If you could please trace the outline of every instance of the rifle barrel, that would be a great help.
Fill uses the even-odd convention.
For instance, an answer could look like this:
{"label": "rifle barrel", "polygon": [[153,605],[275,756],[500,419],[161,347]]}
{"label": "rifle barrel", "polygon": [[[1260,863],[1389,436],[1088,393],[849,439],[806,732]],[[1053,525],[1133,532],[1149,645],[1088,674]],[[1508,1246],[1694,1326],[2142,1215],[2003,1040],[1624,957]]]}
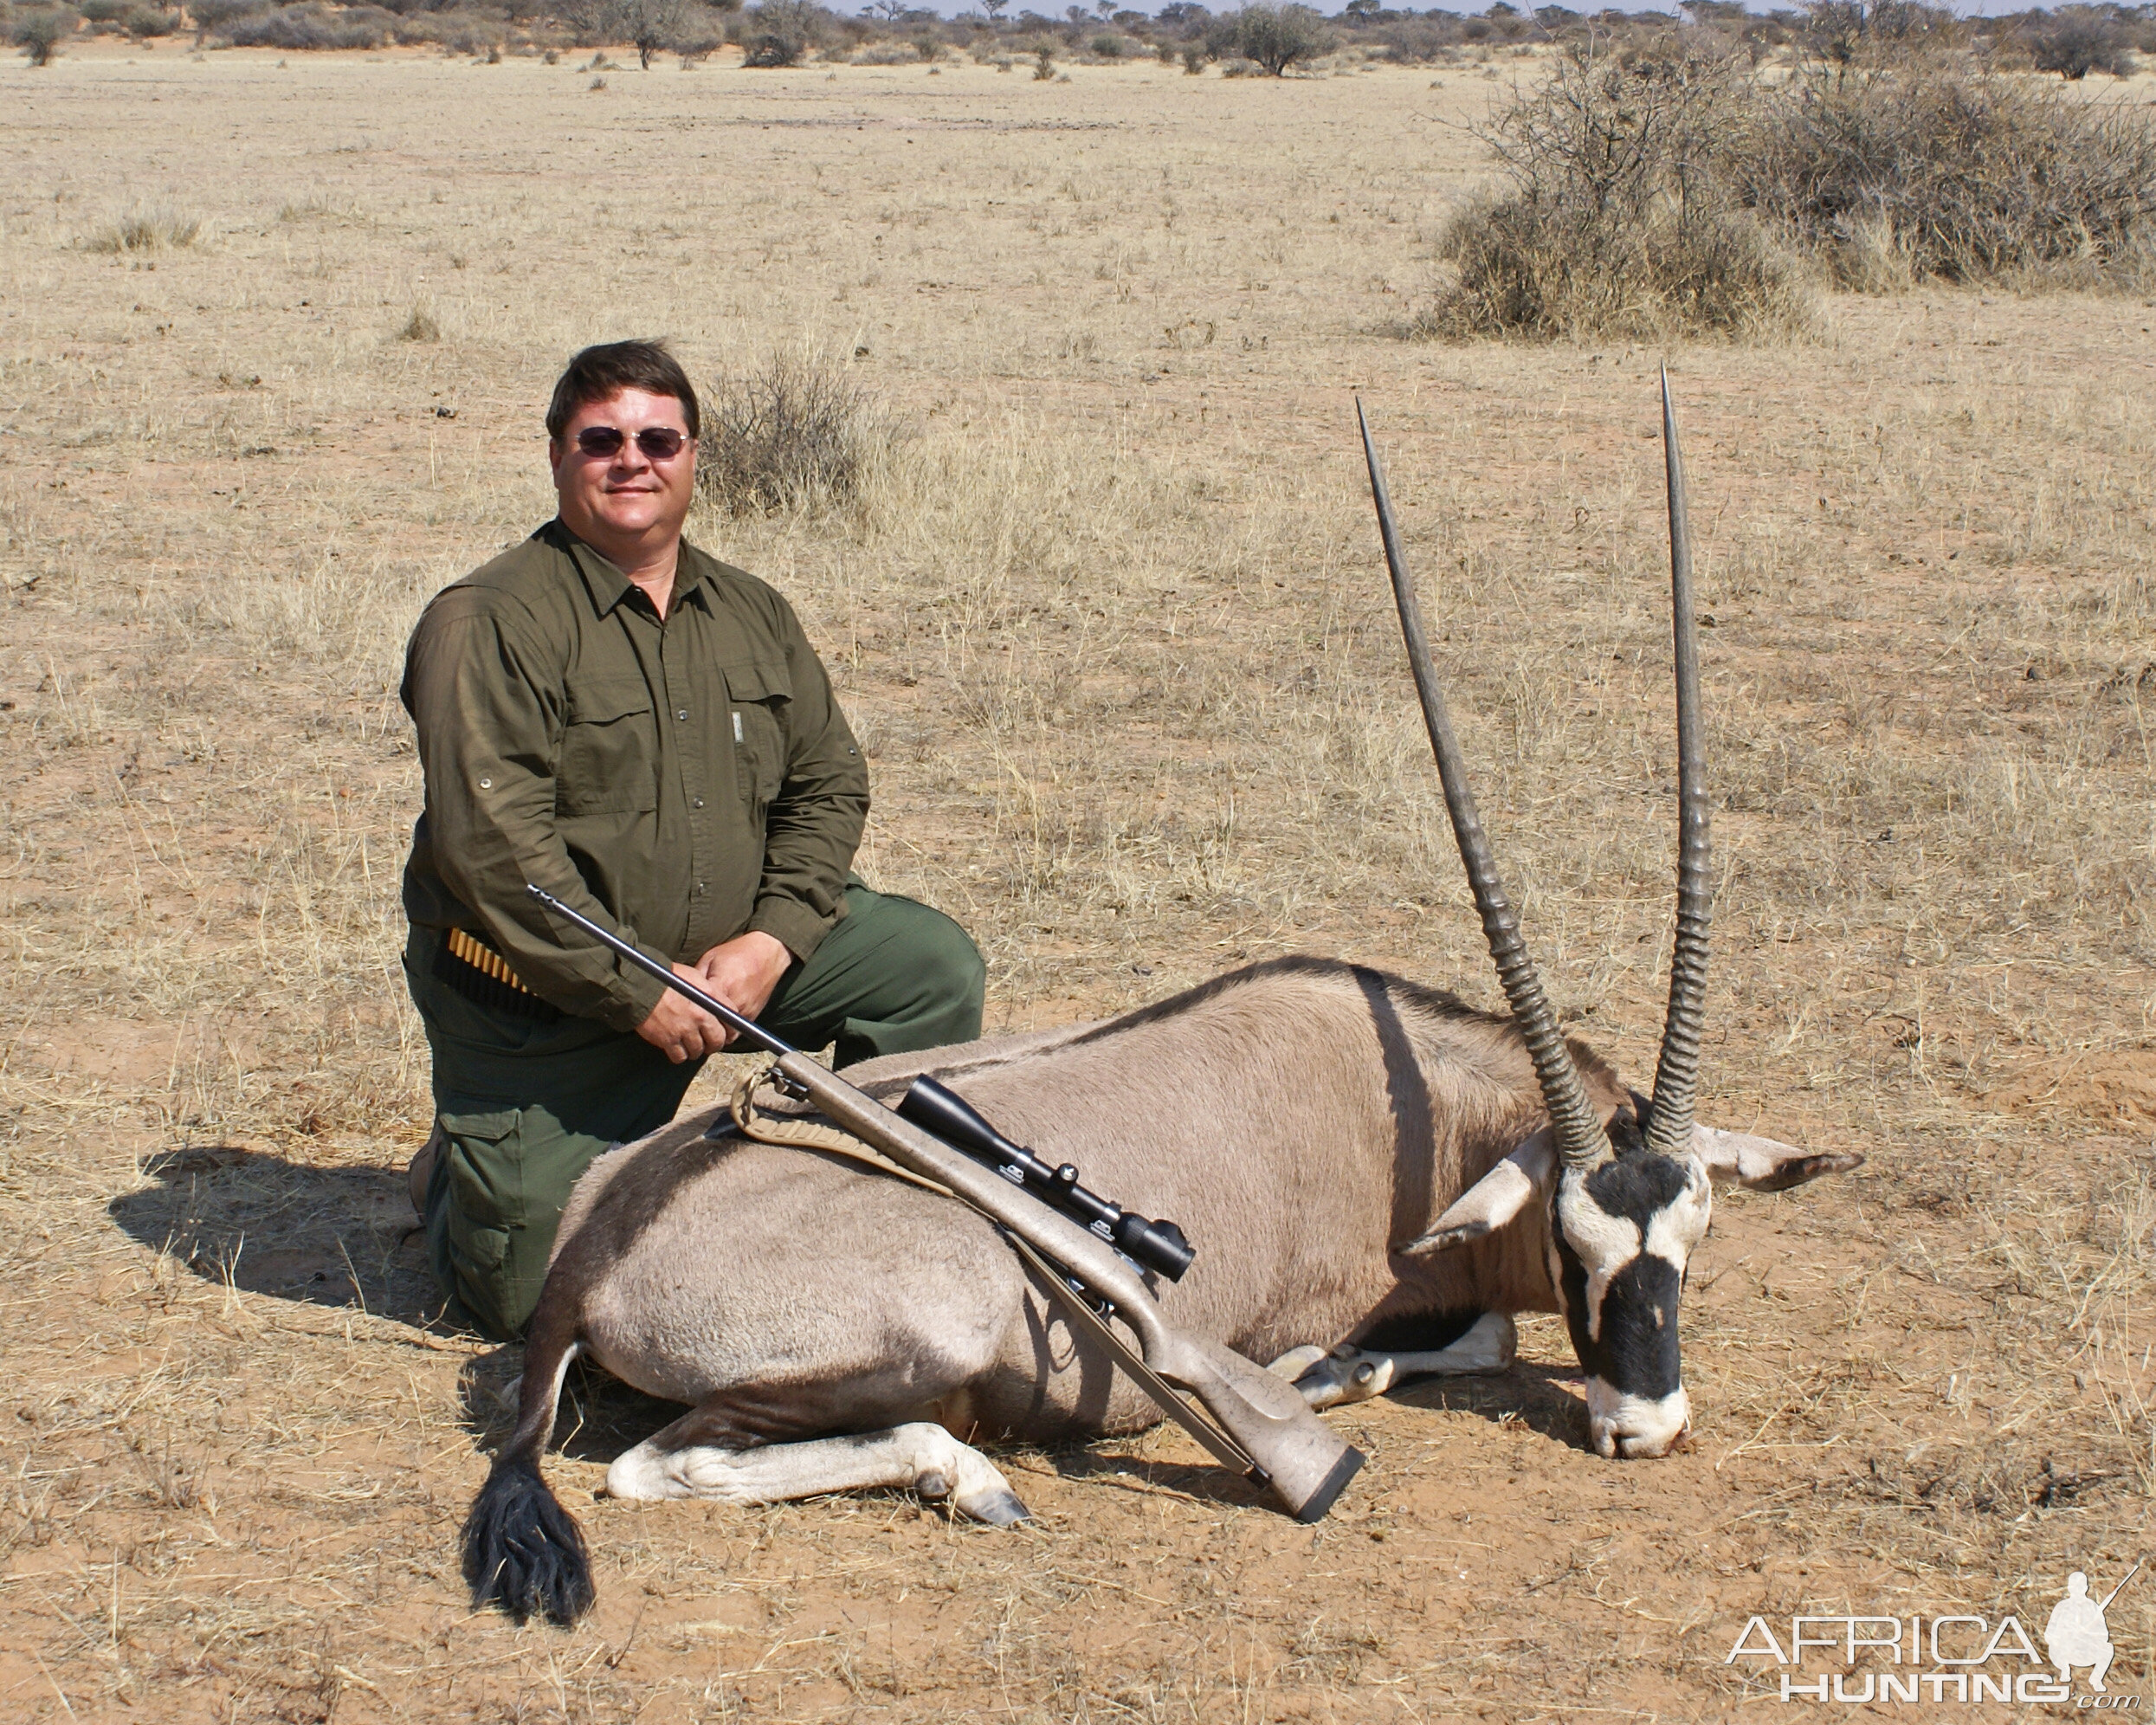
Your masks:
{"label": "rifle barrel", "polygon": [[2105,1598],[2099,1606],[2100,1612],[2108,1609],[2111,1602],[2146,1563],[2146,1558],[2139,1560],[2116,1586]]}
{"label": "rifle barrel", "polygon": [[724,1024],[736,1034],[765,1051],[782,1058],[798,1050],[732,1007],[680,977],[668,966],[659,962],[533,883],[527,883],[527,891],[538,901],[575,924],[623,958],[649,972]]}

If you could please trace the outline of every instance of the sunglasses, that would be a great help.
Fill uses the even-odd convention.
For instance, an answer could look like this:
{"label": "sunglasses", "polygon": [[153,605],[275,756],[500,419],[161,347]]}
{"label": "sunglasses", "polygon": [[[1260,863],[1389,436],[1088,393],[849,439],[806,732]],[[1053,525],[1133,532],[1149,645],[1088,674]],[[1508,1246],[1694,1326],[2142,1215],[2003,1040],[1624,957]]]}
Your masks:
{"label": "sunglasses", "polygon": [[[687,440],[682,431],[667,427],[648,427],[634,434],[637,449],[647,457],[655,461],[668,461],[678,455]],[[628,439],[623,430],[611,426],[592,426],[583,429],[575,439],[579,451],[589,457],[610,458],[621,454]]]}

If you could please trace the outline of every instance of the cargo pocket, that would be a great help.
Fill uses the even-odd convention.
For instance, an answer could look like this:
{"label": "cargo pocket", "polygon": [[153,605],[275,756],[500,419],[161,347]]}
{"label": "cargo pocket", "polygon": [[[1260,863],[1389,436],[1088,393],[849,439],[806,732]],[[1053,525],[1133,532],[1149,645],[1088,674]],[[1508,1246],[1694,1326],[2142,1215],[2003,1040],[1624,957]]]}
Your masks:
{"label": "cargo pocket", "polygon": [[556,810],[560,815],[577,816],[616,811],[647,812],[656,809],[658,742],[650,691],[640,677],[611,676],[586,679],[567,688],[567,710],[556,772]]}
{"label": "cargo pocket", "polygon": [[[521,1109],[440,1116],[448,1166],[448,1209],[445,1244],[457,1278],[456,1291],[469,1307],[478,1289],[489,1288],[500,1279],[509,1255],[510,1231],[521,1227],[526,1220],[522,1161]],[[481,1295],[479,1304],[494,1304]]]}
{"label": "cargo pocket", "polygon": [[752,662],[722,667],[727,687],[739,787],[758,817],[776,797],[784,780],[787,759],[787,710],[791,698],[791,678],[783,662]]}

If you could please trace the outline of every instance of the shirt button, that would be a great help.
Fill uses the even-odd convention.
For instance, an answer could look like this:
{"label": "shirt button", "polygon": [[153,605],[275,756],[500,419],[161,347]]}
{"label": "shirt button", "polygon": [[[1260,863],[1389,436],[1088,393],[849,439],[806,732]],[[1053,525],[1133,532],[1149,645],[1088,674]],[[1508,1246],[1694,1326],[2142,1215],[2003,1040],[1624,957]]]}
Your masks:
{"label": "shirt button", "polygon": [[700,810],[705,807],[704,799],[700,798],[693,799],[693,809]]}
{"label": "shirt button", "polygon": [[678,720],[686,721],[689,715],[687,709],[684,708],[677,710],[676,717]]}
{"label": "shirt button", "polygon": [[694,891],[697,895],[702,895],[706,889],[706,883],[700,882],[695,883]]}
{"label": "shirt button", "polygon": [[479,787],[482,789],[491,789],[493,782],[491,779],[482,777],[478,781]]}

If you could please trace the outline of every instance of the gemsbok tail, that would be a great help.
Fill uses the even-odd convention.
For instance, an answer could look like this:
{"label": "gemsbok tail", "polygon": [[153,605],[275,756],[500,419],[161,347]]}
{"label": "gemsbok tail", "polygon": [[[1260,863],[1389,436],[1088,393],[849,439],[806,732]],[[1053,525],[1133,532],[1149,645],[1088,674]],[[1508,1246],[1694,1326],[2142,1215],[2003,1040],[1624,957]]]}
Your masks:
{"label": "gemsbok tail", "polygon": [[541,1476],[541,1461],[554,1425],[564,1375],[578,1348],[573,1320],[558,1327],[559,1334],[542,1334],[537,1323],[527,1343],[517,1425],[494,1461],[462,1529],[462,1571],[476,1607],[495,1603],[520,1623],[537,1614],[565,1627],[589,1610],[596,1599],[588,1554],[580,1529]]}

